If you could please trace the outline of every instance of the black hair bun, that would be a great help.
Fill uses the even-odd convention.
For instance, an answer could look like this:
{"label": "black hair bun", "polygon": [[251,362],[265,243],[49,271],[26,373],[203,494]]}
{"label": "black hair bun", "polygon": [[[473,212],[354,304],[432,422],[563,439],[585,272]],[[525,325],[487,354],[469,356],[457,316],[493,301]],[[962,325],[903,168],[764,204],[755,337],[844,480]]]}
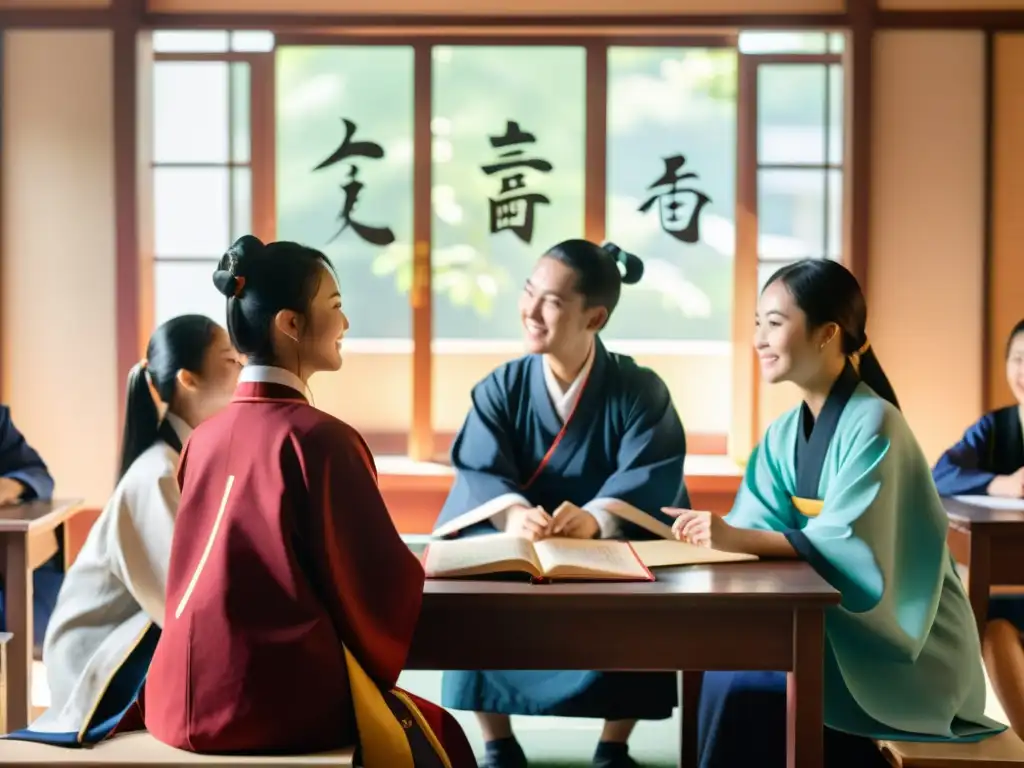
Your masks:
{"label": "black hair bun", "polygon": [[236,295],[238,284],[238,279],[226,269],[217,269],[213,275],[213,282],[219,292],[226,297],[230,298]]}
{"label": "black hair bun", "polygon": [[253,235],[249,234],[241,237],[236,240],[228,250],[228,255],[233,256],[236,264],[244,259],[255,255],[263,251],[265,245],[260,239]]}
{"label": "black hair bun", "polygon": [[261,240],[253,235],[244,235],[234,242],[222,258],[213,276],[213,282],[220,293],[229,298],[237,296],[244,282],[244,261],[263,251],[265,246]]}
{"label": "black hair bun", "polygon": [[623,268],[622,281],[625,284],[634,284],[640,281],[644,272],[644,265],[642,260],[637,256],[624,250],[612,242],[607,242],[602,245],[602,249],[614,258],[618,264],[621,264]]}

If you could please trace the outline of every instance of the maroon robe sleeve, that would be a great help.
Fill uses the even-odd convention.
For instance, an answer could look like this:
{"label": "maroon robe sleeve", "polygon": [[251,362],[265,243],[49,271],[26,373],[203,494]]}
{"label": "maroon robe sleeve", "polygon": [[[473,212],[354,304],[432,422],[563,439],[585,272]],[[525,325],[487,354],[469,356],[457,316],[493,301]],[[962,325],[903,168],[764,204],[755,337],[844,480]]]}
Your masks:
{"label": "maroon robe sleeve", "polygon": [[328,612],[343,642],[377,684],[389,688],[395,685],[406,660],[421,607],[424,576],[423,567],[398,534],[378,488],[375,466],[362,438],[344,423],[327,423],[314,432],[303,455],[313,517],[311,535],[312,563]]}

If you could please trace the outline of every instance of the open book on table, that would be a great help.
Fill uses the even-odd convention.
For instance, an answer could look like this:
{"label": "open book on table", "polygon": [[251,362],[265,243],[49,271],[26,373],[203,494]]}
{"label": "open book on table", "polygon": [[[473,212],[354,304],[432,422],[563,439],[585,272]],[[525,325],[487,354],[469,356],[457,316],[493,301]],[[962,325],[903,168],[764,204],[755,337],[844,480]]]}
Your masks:
{"label": "open book on table", "polygon": [[565,538],[551,538],[532,543],[528,540],[502,534],[452,540],[430,541],[424,553],[424,566],[428,579],[469,578],[503,574],[524,573],[536,581],[559,580],[608,581],[654,581],[651,568],[705,564],[751,561],[759,559],[752,555],[724,552],[677,541],[662,540],[650,541],[584,540]]}
{"label": "open book on table", "polygon": [[566,538],[550,538],[534,542],[504,533],[453,540],[431,541],[424,554],[424,566],[427,578],[468,578],[501,574],[520,573],[528,575],[535,581],[562,580],[607,581],[653,581],[654,577],[637,555],[629,542],[613,540],[586,540]]}

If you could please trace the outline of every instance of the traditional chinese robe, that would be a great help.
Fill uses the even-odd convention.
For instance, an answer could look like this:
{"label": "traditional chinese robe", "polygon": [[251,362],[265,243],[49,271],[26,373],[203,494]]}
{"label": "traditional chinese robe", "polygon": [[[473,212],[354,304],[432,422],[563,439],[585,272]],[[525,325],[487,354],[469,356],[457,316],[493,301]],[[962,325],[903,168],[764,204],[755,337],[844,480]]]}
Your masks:
{"label": "traditional chinese robe", "polygon": [[[883,766],[870,739],[972,741],[1002,731],[1006,727],[984,716],[986,693],[978,634],[971,608],[946,543],[947,519],[923,454],[901,413],[874,393],[848,366],[833,388],[816,421],[804,404],[774,422],[751,458],[728,522],[736,527],[783,532],[798,554],[841,593],[841,604],[826,613],[824,688],[826,765]],[[737,765],[782,766],[785,761],[785,674],[780,672],[706,672],[699,717],[700,768]]]}
{"label": "traditional chinese robe", "polygon": [[423,569],[396,531],[377,488],[375,467],[367,447],[354,428],[308,405],[294,376],[278,368],[250,367],[244,370],[234,400],[225,410],[198,426],[182,456],[180,471],[182,495],[171,554],[164,624],[144,692],[145,726],[156,738],[172,746],[202,753],[311,753],[358,744],[364,768],[440,768],[447,759],[452,768],[476,766],[462,730],[444,710],[394,688],[409,649],[422,601]]}
{"label": "traditional chinese robe", "polygon": [[[671,520],[660,511],[663,506],[689,506],[683,475],[686,437],[665,385],[657,375],[625,356],[609,353],[599,339],[576,381],[563,393],[542,355],[530,355],[501,366],[472,390],[473,406],[451,450],[456,479],[433,531],[438,537],[490,534],[504,529],[506,509],[515,504],[540,505],[550,513],[567,500],[595,515],[603,538],[634,538],[671,537]],[[669,717],[677,702],[676,675],[658,673],[607,673],[591,671],[452,671],[443,675],[443,704],[448,707],[476,711],[621,719],[661,719]]]}

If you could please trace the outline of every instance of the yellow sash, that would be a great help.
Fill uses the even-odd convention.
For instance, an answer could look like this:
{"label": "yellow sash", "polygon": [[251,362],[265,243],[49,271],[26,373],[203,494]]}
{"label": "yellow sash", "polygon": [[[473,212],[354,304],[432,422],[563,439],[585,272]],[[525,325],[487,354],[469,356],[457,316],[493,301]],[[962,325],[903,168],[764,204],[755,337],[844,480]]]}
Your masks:
{"label": "yellow sash", "polygon": [[[347,648],[345,648],[346,662],[354,707],[364,768],[415,768],[415,762],[405,731],[415,724],[409,721],[399,721],[385,700],[384,695]],[[446,768],[451,766],[444,749],[414,702],[399,691],[393,689],[392,693],[407,707]]]}
{"label": "yellow sash", "polygon": [[790,499],[798,511],[805,516],[810,517],[817,517],[821,512],[824,504],[824,500],[812,499],[808,499],[794,496]]}

